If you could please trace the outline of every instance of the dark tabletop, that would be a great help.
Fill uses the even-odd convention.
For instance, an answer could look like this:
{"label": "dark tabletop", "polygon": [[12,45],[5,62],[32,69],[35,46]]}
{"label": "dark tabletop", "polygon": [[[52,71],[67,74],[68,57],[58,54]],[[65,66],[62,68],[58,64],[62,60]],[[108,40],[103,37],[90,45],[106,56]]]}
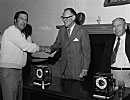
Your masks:
{"label": "dark tabletop", "polygon": [[[84,81],[81,81],[69,79],[65,79],[57,77],[52,77],[52,81],[51,85],[47,86],[45,86],[45,89],[42,89],[41,86],[34,86],[33,83],[33,79],[35,78],[29,78],[28,80],[24,81],[24,89],[37,92],[38,93],[42,94],[46,94],[58,96],[64,97],[76,100],[99,100],[101,99],[94,98],[91,93],[90,88],[91,90],[91,87],[87,85]],[[128,96],[130,93],[130,88],[125,88],[125,96],[124,94],[125,99],[123,100],[127,100],[129,98],[126,98],[126,96],[129,97]],[[118,92],[116,92],[114,98],[111,100],[120,100],[118,94]]]}
{"label": "dark tabletop", "polygon": [[[52,76],[52,80],[51,85],[47,86],[45,86],[45,90],[44,88],[43,90],[41,86],[37,86],[33,85],[33,81],[35,80],[34,74],[35,73],[31,74],[30,75],[28,78],[24,79],[24,90],[25,90],[29,93],[34,92],[33,95],[29,95],[32,96],[34,96],[36,94],[44,95],[46,94],[50,96],[55,96],[59,97],[68,98],[67,100],[100,100],[102,99],[94,98],[93,95],[93,81],[92,83],[93,78],[92,77],[90,78],[88,77],[83,80],[85,81],[81,81],[70,79],[66,79],[58,77]],[[124,96],[122,100],[130,100],[129,97],[130,92],[130,88],[125,88],[125,91]],[[110,100],[120,100],[120,96],[118,94],[118,90],[116,90],[115,92],[115,96]],[[38,65],[42,63],[39,63],[39,58],[38,61],[32,61],[35,63],[32,65],[38,64]],[[28,100],[36,100],[32,97],[33,98]],[[48,99],[46,100],[50,100],[52,99]],[[62,99],[65,100],[67,99]],[[35,99],[37,100],[37,98]],[[25,100],[27,100],[26,98]],[[59,100],[61,100],[60,98]]]}

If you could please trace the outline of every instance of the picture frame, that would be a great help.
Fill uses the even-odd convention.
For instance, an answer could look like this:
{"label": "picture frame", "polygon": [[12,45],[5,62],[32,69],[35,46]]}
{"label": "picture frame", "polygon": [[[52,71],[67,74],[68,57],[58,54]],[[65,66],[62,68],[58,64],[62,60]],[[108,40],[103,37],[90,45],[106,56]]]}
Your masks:
{"label": "picture frame", "polygon": [[125,5],[126,4],[130,4],[130,0],[105,0],[104,3],[104,7],[114,6]]}

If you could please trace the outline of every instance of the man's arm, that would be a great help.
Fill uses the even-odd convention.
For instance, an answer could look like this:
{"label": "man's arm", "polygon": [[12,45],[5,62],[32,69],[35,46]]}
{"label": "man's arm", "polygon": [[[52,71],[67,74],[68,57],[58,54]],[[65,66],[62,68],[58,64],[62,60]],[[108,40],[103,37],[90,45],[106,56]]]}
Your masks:
{"label": "man's arm", "polygon": [[89,68],[89,66],[91,58],[90,59],[91,53],[90,41],[89,37],[88,32],[85,28],[83,32],[82,30],[83,33],[82,34],[81,46],[82,44],[83,56],[84,64],[83,68],[84,70],[88,70]]}
{"label": "man's arm", "polygon": [[60,47],[61,49],[61,41],[62,43],[61,36],[61,29],[60,29],[57,36],[55,41],[53,45],[50,46],[51,52],[52,53],[59,49]]}
{"label": "man's arm", "polygon": [[[8,39],[14,43],[14,45],[15,45],[24,51],[30,52],[31,53],[35,53],[33,52],[39,51],[39,46],[37,44],[33,43],[30,42],[25,39],[25,37],[23,37],[20,31],[11,31],[12,34],[8,34],[7,38],[10,38]],[[9,31],[8,30],[8,32],[9,32]]]}
{"label": "man's arm", "polygon": [[81,35],[82,33],[82,38],[81,43],[83,54],[83,63],[84,63],[82,71],[79,77],[81,78],[86,75],[87,75],[87,72],[89,68],[91,57],[90,59],[91,54],[90,41],[88,33],[89,32],[85,29],[84,29],[80,32],[82,32]]}

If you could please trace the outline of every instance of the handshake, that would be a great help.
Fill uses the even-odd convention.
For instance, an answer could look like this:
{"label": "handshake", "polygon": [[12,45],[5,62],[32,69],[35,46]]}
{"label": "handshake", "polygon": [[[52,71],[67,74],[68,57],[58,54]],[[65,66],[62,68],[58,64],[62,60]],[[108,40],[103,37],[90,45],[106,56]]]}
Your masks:
{"label": "handshake", "polygon": [[50,54],[51,52],[51,47],[49,46],[39,46],[39,52],[45,51],[43,52]]}

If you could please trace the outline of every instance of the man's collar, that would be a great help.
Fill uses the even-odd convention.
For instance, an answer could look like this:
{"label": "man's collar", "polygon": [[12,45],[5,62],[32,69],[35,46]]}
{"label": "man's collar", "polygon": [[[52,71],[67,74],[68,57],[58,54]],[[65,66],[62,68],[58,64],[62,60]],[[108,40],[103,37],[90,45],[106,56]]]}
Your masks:
{"label": "man's collar", "polygon": [[[126,37],[126,31],[124,34],[120,36],[121,39]],[[119,36],[116,36],[117,39]]]}
{"label": "man's collar", "polygon": [[70,28],[70,30],[73,30],[74,26],[75,26],[75,22]]}

